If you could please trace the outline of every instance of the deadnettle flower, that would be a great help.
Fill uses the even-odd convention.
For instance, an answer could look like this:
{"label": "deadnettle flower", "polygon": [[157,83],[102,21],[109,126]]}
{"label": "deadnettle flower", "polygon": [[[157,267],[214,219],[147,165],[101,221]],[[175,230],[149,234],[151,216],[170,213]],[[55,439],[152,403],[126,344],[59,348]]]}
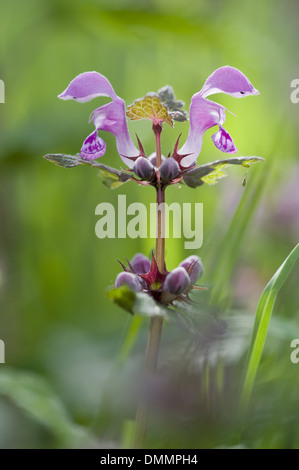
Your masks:
{"label": "deadnettle flower", "polygon": [[181,162],[185,168],[192,165],[196,160],[201,150],[203,137],[204,134],[208,129],[218,125],[219,129],[212,137],[213,142],[218,149],[226,153],[235,153],[237,149],[230,135],[223,127],[225,120],[225,114],[226,108],[218,104],[207,99],[207,96],[217,93],[225,93],[237,98],[241,98],[250,95],[258,95],[259,93],[252,85],[246,76],[237,69],[229,66],[225,66],[218,69],[209,76],[201,90],[192,97],[190,108],[190,126],[188,138],[178,153],[181,155],[186,155]]}
{"label": "deadnettle flower", "polygon": [[94,160],[104,155],[106,150],[106,145],[103,139],[98,136],[98,131],[103,130],[112,133],[116,139],[117,149],[120,156],[126,165],[132,169],[134,161],[140,154],[131,139],[127,128],[125,103],[121,98],[117,96],[109,81],[102,75],[96,72],[87,72],[79,75],[72,81],[64,92],[59,95],[60,99],[67,100],[71,99],[80,102],[86,102],[98,97],[103,96],[110,97],[112,101],[94,110],[89,119],[89,122],[93,121],[95,129],[85,140],[81,149],[81,157],[88,160]]}
{"label": "deadnettle flower", "polygon": [[[216,147],[223,152],[231,154],[237,151],[236,147],[231,137],[224,127],[226,108],[206,98],[211,95],[217,93],[225,93],[237,98],[259,94],[244,74],[237,69],[229,66],[225,66],[216,70],[209,76],[201,90],[192,97],[190,108],[190,127],[187,139],[183,146],[178,150],[178,143],[172,156],[175,162],[168,163],[161,169],[166,182],[176,177],[180,169],[185,169],[193,166],[201,150],[204,132],[215,126],[219,126],[217,132],[212,135],[212,140]],[[105,155],[106,145],[103,139],[98,135],[98,131],[106,131],[111,133],[115,136],[118,153],[125,164],[131,169],[138,157],[145,158],[142,146],[138,139],[138,149],[130,137],[126,120],[126,110],[124,101],[115,92],[107,78],[96,72],[86,72],[77,76],[59,97],[64,100],[72,99],[81,102],[86,102],[98,97],[103,96],[110,97],[112,101],[94,110],[88,121],[93,122],[95,129],[85,140],[81,149],[81,157],[86,160],[93,160]],[[135,167],[137,175],[149,180],[151,176],[152,168],[139,160]],[[162,125],[163,121],[171,123],[171,111],[167,117],[152,123]],[[166,88],[161,90],[161,96],[167,92]]]}

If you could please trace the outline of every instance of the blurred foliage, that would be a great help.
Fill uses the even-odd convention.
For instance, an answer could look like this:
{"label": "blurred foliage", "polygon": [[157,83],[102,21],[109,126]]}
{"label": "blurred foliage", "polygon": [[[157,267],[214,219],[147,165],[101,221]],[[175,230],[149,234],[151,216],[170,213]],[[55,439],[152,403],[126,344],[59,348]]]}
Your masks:
{"label": "blurred foliage", "polygon": [[[123,357],[122,343],[132,319],[108,299],[105,290],[114,280],[120,268],[115,259],[131,258],[138,250],[149,254],[154,244],[152,239],[98,239],[95,235],[95,207],[103,200],[117,205],[118,194],[127,194],[127,202],[154,202],[154,190],[129,183],[113,192],[103,185],[93,169],[82,167],[69,170],[51,165],[41,157],[49,153],[76,154],[92,128],[87,117],[104,99],[84,104],[60,101],[56,97],[78,73],[95,69],[108,77],[117,92],[129,105],[139,98],[168,84],[174,88],[176,98],[185,102],[188,110],[191,97],[215,68],[228,64],[241,69],[260,92],[260,96],[239,100],[219,95],[218,101],[239,117],[228,114],[226,125],[241,155],[258,155],[267,160],[261,165],[255,165],[248,171],[246,187],[241,186],[247,170],[232,169],[228,178],[214,187],[174,187],[167,190],[168,202],[202,202],[204,206],[204,245],[198,252],[205,267],[204,282],[213,294],[199,293],[198,327],[191,341],[189,328],[178,329],[169,322],[164,327],[159,374],[147,388],[159,413],[153,413],[148,436],[148,447],[216,447],[238,445],[249,447],[298,447],[298,366],[290,362],[290,341],[299,335],[298,310],[298,267],[293,270],[277,299],[244,433],[235,419],[236,399],[253,325],[253,315],[262,290],[298,240],[298,155],[299,107],[290,102],[290,82],[298,74],[297,61],[298,2],[271,0],[260,2],[229,0],[185,0],[183,5],[179,0],[71,0],[13,0],[0,3],[0,77],[5,83],[5,104],[0,104],[0,337],[5,342],[6,364],[0,364],[0,447],[41,447],[90,445],[89,441],[73,441],[83,426],[96,436],[98,446],[120,446],[127,423],[134,418],[148,324],[145,318],[131,349],[127,348],[127,361],[116,361],[119,354]],[[173,148],[178,135],[182,132],[181,142],[188,134],[188,122],[176,122],[173,130],[165,127],[162,137],[162,149],[165,156]],[[184,250],[182,240],[168,239],[166,249],[167,268],[172,269],[191,252]],[[137,132],[148,155],[155,149],[150,122],[129,122],[131,135]],[[205,136],[200,160],[203,164],[221,158],[220,152],[212,145],[209,131]],[[121,169],[113,137],[107,134],[107,152],[100,162]],[[63,409],[60,421],[55,422],[55,415]],[[59,433],[60,425],[71,434]],[[45,418],[46,414],[54,415],[50,423]],[[42,403],[39,394],[49,397]]]}

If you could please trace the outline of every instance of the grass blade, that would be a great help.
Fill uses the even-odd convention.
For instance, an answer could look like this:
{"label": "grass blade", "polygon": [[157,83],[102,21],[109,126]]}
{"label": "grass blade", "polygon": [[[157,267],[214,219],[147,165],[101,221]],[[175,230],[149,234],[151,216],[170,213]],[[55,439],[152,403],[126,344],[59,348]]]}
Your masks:
{"label": "grass blade", "polygon": [[259,173],[256,177],[251,186],[245,189],[244,194],[236,211],[229,227],[222,241],[221,247],[225,246],[225,249],[221,248],[215,257],[216,261],[216,266],[213,275],[214,284],[212,294],[212,300],[214,303],[221,304],[227,299],[229,290],[228,285],[243,242],[246,231],[253,215],[257,207],[265,187],[265,169],[261,169]]}
{"label": "grass blade", "polygon": [[255,379],[260,362],[265,342],[269,324],[273,308],[277,295],[290,273],[295,263],[299,258],[299,245],[298,243],[274,275],[265,288],[261,296],[257,307],[254,327],[249,351],[247,361],[241,393],[240,406],[241,413],[246,412],[249,402]]}

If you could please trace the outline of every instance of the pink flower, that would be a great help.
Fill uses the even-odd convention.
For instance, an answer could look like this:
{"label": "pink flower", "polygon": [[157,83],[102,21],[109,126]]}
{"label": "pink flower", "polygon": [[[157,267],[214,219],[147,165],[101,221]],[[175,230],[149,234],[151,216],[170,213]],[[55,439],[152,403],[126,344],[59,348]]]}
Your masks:
{"label": "pink flower", "polygon": [[[201,90],[192,97],[190,108],[190,128],[186,142],[174,156],[183,168],[187,168],[193,165],[201,150],[204,132],[214,126],[219,126],[219,130],[212,136],[213,142],[218,149],[227,153],[235,153],[237,149],[230,135],[223,127],[226,109],[221,105],[207,99],[207,96],[217,93],[225,93],[238,98],[250,95],[255,95],[259,92],[254,88],[246,76],[237,69],[229,66],[225,66],[216,70],[209,76]],[[98,131],[104,130],[111,133],[115,136],[118,153],[125,164],[132,169],[137,158],[144,155],[141,151],[141,147],[137,148],[131,139],[127,126],[125,104],[122,98],[117,95],[107,78],[96,72],[85,72],[74,78],[64,92],[60,94],[59,98],[66,100],[72,99],[81,102],[85,102],[101,96],[109,97],[112,101],[94,110],[90,117],[89,122],[93,121],[95,129],[85,140],[81,149],[81,158],[88,160],[93,160],[105,155],[106,145],[103,139],[98,136]]]}

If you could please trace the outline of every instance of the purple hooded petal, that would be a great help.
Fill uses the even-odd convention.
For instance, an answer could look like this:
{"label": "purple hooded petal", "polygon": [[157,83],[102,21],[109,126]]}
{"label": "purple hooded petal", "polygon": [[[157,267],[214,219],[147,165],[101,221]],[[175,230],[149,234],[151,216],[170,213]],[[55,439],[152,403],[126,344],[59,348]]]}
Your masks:
{"label": "purple hooded petal", "polygon": [[134,163],[133,170],[135,174],[143,180],[148,181],[152,179],[154,174],[154,167],[146,157],[138,157],[136,161]]}
{"label": "purple hooded petal", "polygon": [[203,266],[201,260],[198,256],[194,255],[191,255],[181,262],[179,266],[184,268],[187,272],[189,274],[190,280],[193,283],[197,282],[198,279],[202,276],[204,271]]}
{"label": "purple hooded petal", "polygon": [[209,95],[222,92],[223,93],[229,94],[234,97],[241,98],[250,95],[257,95],[260,93],[252,85],[246,76],[236,68],[228,66],[224,66],[216,70],[209,76],[200,92],[201,96],[205,99]]}
{"label": "purple hooded petal", "polygon": [[180,172],[180,168],[178,163],[177,162],[174,158],[169,157],[162,162],[160,169],[160,177],[162,181],[167,182],[171,181],[178,176]]}
{"label": "purple hooded petal", "polygon": [[118,98],[113,88],[107,78],[100,74],[96,72],[87,72],[79,75],[74,79],[70,83],[64,92],[61,93],[58,97],[64,100],[68,100],[72,99],[81,102],[86,102],[100,96],[107,96],[114,100]]}
{"label": "purple hooded petal", "polygon": [[123,285],[127,285],[131,290],[135,292],[139,292],[142,291],[142,287],[140,282],[138,276],[132,273],[126,272],[122,272],[118,274],[118,275],[115,282],[115,287],[119,288]]}
{"label": "purple hooded petal", "polygon": [[186,167],[195,162],[201,150],[203,137],[205,131],[214,126],[224,123],[225,119],[225,108],[218,104],[202,98],[199,91],[192,98],[190,108],[190,127],[188,136],[186,141],[182,148],[178,151],[180,155],[188,155],[181,160],[181,164]]}
{"label": "purple hooded petal", "polygon": [[151,262],[146,256],[141,253],[137,253],[133,258],[130,263],[133,268],[137,274],[144,274],[149,272],[151,267]]}
{"label": "purple hooded petal", "polygon": [[85,140],[82,146],[81,151],[81,155],[83,159],[89,160],[93,160],[98,158],[104,155],[106,150],[106,145],[103,139],[102,139],[97,135],[97,131],[96,130],[90,134]]}
{"label": "purple hooded petal", "polygon": [[237,149],[233,141],[233,140],[227,131],[221,126],[219,126],[219,131],[212,135],[212,139],[214,144],[217,148],[223,152],[229,153],[233,153],[237,152]]}
{"label": "purple hooded petal", "polygon": [[140,153],[138,149],[135,146],[130,137],[127,125],[126,118],[125,103],[121,98],[117,97],[115,100],[95,110],[90,117],[90,121],[92,119],[97,130],[103,130],[111,133],[115,136],[118,152],[124,163],[131,169],[135,162],[129,158],[132,157],[138,157]]}
{"label": "purple hooded petal", "polygon": [[189,288],[190,284],[190,279],[188,274],[186,270],[182,267],[177,267],[168,274],[166,278],[164,286],[164,290],[172,294],[179,295],[181,294]]}

